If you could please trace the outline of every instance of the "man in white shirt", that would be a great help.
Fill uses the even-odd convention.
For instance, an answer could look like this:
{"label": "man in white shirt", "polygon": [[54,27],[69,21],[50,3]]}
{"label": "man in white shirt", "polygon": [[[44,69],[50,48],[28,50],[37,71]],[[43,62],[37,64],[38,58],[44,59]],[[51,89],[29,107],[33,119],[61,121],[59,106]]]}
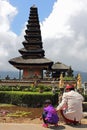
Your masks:
{"label": "man in white shirt", "polygon": [[74,86],[69,85],[67,86],[66,87],[66,92],[64,92],[61,103],[58,105],[56,109],[57,109],[57,111],[61,110],[60,111],[62,115],[65,120],[66,123],[69,124],[67,123],[71,124],[70,123],[76,124],[80,122],[83,116],[83,114],[82,103],[84,99],[82,95],[77,92],[74,91]]}

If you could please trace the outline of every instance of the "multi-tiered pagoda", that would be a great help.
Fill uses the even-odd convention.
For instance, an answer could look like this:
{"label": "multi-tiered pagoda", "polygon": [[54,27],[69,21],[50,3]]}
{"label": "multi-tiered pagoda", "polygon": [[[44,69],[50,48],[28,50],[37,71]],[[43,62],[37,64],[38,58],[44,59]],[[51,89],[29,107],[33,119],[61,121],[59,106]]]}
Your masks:
{"label": "multi-tiered pagoda", "polygon": [[25,31],[25,37],[24,35],[25,41],[22,42],[22,43],[24,47],[25,48],[20,49],[19,51],[21,55],[22,56],[14,58],[9,61],[11,65],[12,64],[15,67],[20,70],[23,70],[23,74],[22,78],[25,79],[33,78],[36,77],[43,78],[43,71],[45,70],[49,70],[53,64],[53,62],[46,58],[45,57],[45,51],[43,49],[43,45],[42,40],[40,27],[38,15],[38,11],[37,7],[33,6],[30,9],[30,13],[28,23],[26,26],[27,28]]}

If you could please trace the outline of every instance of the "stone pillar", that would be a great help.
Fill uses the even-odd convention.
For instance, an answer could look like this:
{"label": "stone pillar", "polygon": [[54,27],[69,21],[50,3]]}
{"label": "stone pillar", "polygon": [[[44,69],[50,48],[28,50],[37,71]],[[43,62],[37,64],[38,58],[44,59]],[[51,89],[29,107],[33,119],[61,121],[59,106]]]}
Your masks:
{"label": "stone pillar", "polygon": [[21,70],[19,70],[19,80],[21,80]]}

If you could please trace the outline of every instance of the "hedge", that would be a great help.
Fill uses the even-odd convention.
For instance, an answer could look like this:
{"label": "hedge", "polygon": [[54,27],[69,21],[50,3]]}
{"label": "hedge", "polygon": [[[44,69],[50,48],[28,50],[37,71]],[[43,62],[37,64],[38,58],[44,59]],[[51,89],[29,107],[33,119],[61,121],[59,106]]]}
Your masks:
{"label": "hedge", "polygon": [[87,102],[87,93],[85,96],[83,93],[84,101],[85,102]]}
{"label": "hedge", "polygon": [[58,93],[54,94],[50,92],[45,92],[41,93],[35,92],[23,92],[19,91],[21,92],[17,91],[19,92],[15,91],[11,92],[13,91],[0,91],[0,103],[6,103],[10,104],[23,106],[32,107],[42,107],[43,104],[46,99],[50,99],[51,100],[53,105],[57,105],[58,101]]}

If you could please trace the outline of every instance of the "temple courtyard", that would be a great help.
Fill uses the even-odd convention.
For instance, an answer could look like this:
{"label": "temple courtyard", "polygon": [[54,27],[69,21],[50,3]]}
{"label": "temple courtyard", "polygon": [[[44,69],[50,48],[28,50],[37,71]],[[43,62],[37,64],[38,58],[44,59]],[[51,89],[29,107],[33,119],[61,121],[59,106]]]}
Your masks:
{"label": "temple courtyard", "polygon": [[81,122],[81,124],[77,125],[78,126],[72,125],[66,125],[63,120],[59,112],[58,114],[60,118],[59,125],[58,127],[55,127],[51,125],[50,124],[49,128],[44,128],[42,127],[43,121],[39,119],[40,116],[42,112],[42,108],[26,108],[20,107],[20,110],[19,107],[10,108],[2,107],[0,109],[0,130],[15,130],[16,127],[16,130],[37,130],[35,129],[42,130],[46,129],[50,130],[51,129],[60,130],[64,129],[67,130],[65,129],[70,130],[74,130],[78,129],[77,130],[81,128],[81,130],[86,129],[87,129],[87,112],[84,112],[84,117]]}

